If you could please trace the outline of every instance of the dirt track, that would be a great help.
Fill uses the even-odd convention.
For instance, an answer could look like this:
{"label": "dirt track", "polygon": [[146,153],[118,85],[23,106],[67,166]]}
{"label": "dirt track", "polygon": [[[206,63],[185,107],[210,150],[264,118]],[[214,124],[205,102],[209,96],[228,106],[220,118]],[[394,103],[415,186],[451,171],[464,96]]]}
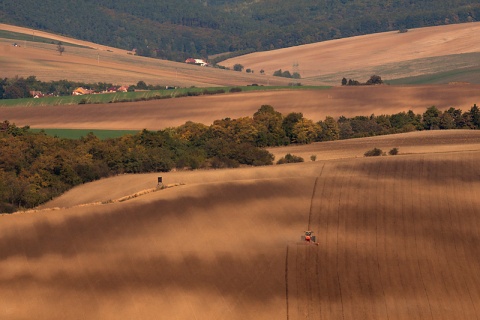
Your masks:
{"label": "dirt track", "polygon": [[[479,245],[480,171],[476,161],[480,155],[480,143],[469,137],[469,132],[443,133],[438,154],[433,149],[441,137],[425,132],[416,137],[395,136],[407,146],[407,140],[428,153],[371,158],[355,158],[328,160],[281,166],[187,173],[175,171],[164,176],[166,184],[182,182],[187,184],[152,193],[126,202],[1,216],[0,231],[0,317],[48,319],[107,319],[130,318],[161,319],[285,319],[407,319],[476,319],[480,309]],[[102,189],[106,194],[136,184],[143,189],[154,174],[108,179],[72,190],[93,199]],[[310,227],[315,232],[320,245],[311,247],[296,244],[303,230]],[[372,141],[357,139],[359,149],[371,147]]]}
{"label": "dirt track", "polygon": [[269,104],[285,115],[291,112],[302,112],[304,116],[315,121],[324,120],[326,116],[338,117],[342,115],[346,116],[390,114],[411,110],[420,114],[433,105],[442,110],[453,107],[468,111],[474,103],[480,104],[479,85],[433,85],[431,86],[385,86],[363,87],[336,87],[328,90],[270,91],[181,98],[143,102],[90,105],[0,108],[0,120],[6,119],[20,126],[29,125],[34,128],[118,129],[157,130],[180,125],[189,120],[209,125],[215,120],[228,117],[233,118],[251,116],[264,104]]}

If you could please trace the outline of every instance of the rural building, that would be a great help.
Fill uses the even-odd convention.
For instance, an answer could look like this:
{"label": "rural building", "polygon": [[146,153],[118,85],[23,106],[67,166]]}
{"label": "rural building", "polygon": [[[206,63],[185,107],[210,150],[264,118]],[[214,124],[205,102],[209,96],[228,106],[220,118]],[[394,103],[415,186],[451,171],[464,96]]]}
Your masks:
{"label": "rural building", "polygon": [[185,63],[198,65],[203,66],[208,66],[208,64],[205,60],[201,59],[189,58],[185,60]]}
{"label": "rural building", "polygon": [[93,92],[93,90],[86,89],[82,87],[79,87],[75,89],[72,93],[72,95],[81,95],[92,94]]}
{"label": "rural building", "polygon": [[39,98],[44,97],[44,96],[41,91],[30,91],[31,96],[34,98]]}

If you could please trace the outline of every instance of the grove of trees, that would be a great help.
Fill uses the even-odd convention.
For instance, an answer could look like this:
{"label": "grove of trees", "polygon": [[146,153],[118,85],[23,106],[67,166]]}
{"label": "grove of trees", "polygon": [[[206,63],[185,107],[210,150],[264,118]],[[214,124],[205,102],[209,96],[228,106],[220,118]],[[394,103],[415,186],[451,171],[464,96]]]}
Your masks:
{"label": "grove of trees", "polygon": [[372,75],[365,83],[360,83],[359,81],[351,79],[342,78],[341,83],[342,86],[349,86],[368,85],[374,85],[383,84],[383,81],[380,76],[376,75]]}
{"label": "grove of trees", "polygon": [[[349,118],[342,116],[337,119],[328,116],[323,120],[315,122],[294,111],[284,116],[269,105],[262,105],[253,116],[235,119],[227,118],[214,121],[210,127],[200,123],[188,122],[178,127],[157,131],[143,130],[134,135],[102,140],[91,134],[77,140],[49,136],[42,132],[36,133],[26,127],[20,128],[6,120],[0,123],[0,212],[12,212],[20,208],[31,208],[52,199],[76,185],[118,174],[166,171],[174,169],[213,169],[231,167],[272,165],[274,158],[264,147],[310,143],[422,130],[447,129],[480,129],[480,109],[474,104],[467,112],[452,107],[442,112],[433,105],[422,114],[416,114],[411,111],[388,115],[357,116]],[[295,162],[300,160],[289,156],[279,163]]]}

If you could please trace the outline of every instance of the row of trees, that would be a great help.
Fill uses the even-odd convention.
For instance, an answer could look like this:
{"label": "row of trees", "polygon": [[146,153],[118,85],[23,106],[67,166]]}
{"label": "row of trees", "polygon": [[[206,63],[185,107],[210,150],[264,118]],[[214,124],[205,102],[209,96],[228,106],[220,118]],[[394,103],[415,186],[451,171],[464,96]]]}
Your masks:
{"label": "row of trees", "polygon": [[[32,97],[31,91],[39,91],[45,94],[56,96],[64,96],[71,95],[76,88],[81,87],[92,90],[95,92],[103,92],[113,87],[119,88],[121,86],[110,83],[102,82],[92,83],[78,82],[65,80],[51,81],[46,82],[38,80],[35,76],[30,76],[26,78],[20,77],[0,79],[0,99],[7,99],[28,98]],[[144,81],[140,81],[135,85],[131,85],[128,87],[128,91],[133,91],[137,89],[142,90],[156,90],[165,89],[165,86],[155,85],[147,85]]]}
{"label": "row of trees", "polygon": [[237,167],[241,165],[259,166],[273,164],[273,155],[266,151],[264,147],[288,145],[292,143],[305,144],[317,141],[328,141],[418,130],[466,128],[480,129],[480,110],[475,104],[467,113],[453,107],[442,112],[433,106],[420,115],[410,111],[391,115],[344,117],[337,119],[330,117],[318,122],[305,118],[302,113],[290,113],[284,116],[269,105],[262,105],[253,116],[234,119],[227,118],[215,121],[210,127],[199,123],[187,122],[179,127],[156,131],[144,130],[134,135],[127,135],[120,138],[101,140],[92,134],[77,140],[59,138],[33,132],[27,127],[20,128],[6,121],[0,124],[0,212],[11,212],[19,208],[30,208],[49,200],[76,185],[117,174],[168,171],[174,168],[186,169]]}
{"label": "row of trees", "polygon": [[341,83],[342,86],[349,86],[368,85],[374,85],[383,84],[383,81],[380,76],[376,75],[372,75],[365,83],[362,83],[356,80],[344,78],[342,78]]}
{"label": "row of trees", "polygon": [[300,79],[301,77],[299,73],[297,72],[289,73],[291,72],[287,70],[283,71],[280,69],[275,71],[274,70],[273,76],[276,76],[288,78]]}

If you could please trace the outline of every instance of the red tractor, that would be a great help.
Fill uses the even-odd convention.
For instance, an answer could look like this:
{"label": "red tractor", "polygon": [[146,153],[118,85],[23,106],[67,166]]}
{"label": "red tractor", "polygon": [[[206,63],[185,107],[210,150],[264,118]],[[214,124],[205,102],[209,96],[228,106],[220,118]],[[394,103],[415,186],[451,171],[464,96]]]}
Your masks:
{"label": "red tractor", "polygon": [[301,239],[303,243],[308,244],[313,244],[318,246],[318,243],[316,241],[316,236],[314,236],[312,235],[313,231],[305,231],[305,235],[301,236]]}

